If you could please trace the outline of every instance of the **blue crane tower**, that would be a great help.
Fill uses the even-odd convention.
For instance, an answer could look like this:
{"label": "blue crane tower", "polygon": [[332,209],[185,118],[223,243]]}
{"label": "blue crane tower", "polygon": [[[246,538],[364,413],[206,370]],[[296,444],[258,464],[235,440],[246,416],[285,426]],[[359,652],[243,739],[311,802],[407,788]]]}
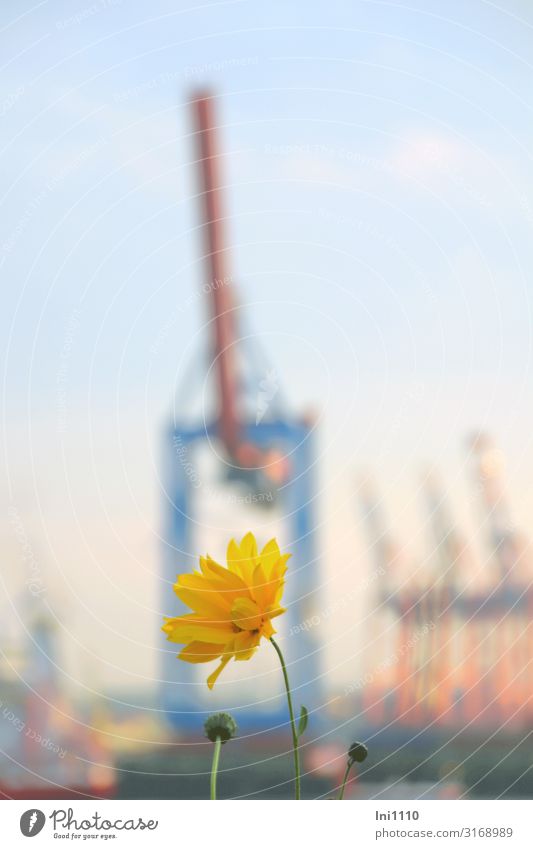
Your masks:
{"label": "blue crane tower", "polygon": [[[205,259],[207,268],[207,295],[211,304],[211,368],[216,380],[216,406],[211,418],[191,425],[180,412],[165,429],[163,449],[163,477],[165,489],[163,543],[163,610],[170,615],[180,614],[181,604],[170,591],[178,573],[197,567],[197,556],[206,550],[193,548],[196,535],[203,533],[194,509],[198,505],[191,468],[192,457],[202,447],[218,458],[219,471],[227,487],[243,487],[256,511],[279,509],[287,528],[285,548],[292,552],[283,603],[289,612],[284,616],[286,637],[282,643],[295,700],[311,709],[320,705],[319,649],[315,629],[303,627],[316,613],[317,565],[314,518],[314,423],[307,417],[295,417],[273,405],[257,406],[255,415],[247,414],[247,389],[242,377],[244,368],[251,365],[239,338],[239,330],[223,230],[224,219],[218,170],[219,163],[216,142],[215,99],[207,93],[200,93],[191,100],[200,175]],[[177,728],[201,726],[201,713],[211,710],[205,682],[205,666],[190,665],[176,660],[176,647],[169,643],[162,656],[162,700],[169,721]],[[286,708],[280,697],[282,684],[280,675],[271,693],[260,699],[223,705],[234,712],[241,726],[254,726],[260,712],[262,724],[266,717],[271,724],[285,721]],[[257,372],[250,383],[260,386],[261,376]]]}

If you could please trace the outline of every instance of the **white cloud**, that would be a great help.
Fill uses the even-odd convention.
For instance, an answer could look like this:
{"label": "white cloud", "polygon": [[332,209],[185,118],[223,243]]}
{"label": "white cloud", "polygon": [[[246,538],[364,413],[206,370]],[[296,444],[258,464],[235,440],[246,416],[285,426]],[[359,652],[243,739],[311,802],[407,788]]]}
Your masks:
{"label": "white cloud", "polygon": [[400,176],[416,176],[423,180],[431,179],[433,175],[440,175],[448,169],[460,169],[464,167],[471,157],[465,144],[444,135],[434,134],[423,131],[414,131],[409,134],[392,148],[390,154],[386,157],[387,167]]}

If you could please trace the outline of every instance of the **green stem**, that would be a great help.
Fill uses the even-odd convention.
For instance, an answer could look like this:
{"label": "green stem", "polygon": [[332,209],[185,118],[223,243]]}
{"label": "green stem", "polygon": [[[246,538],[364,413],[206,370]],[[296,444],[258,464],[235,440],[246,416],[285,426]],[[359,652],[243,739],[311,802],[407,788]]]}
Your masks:
{"label": "green stem", "polygon": [[211,781],[210,786],[211,790],[211,794],[210,796],[211,800],[216,800],[216,786],[218,766],[221,748],[221,738],[217,736],[214,746],[214,750],[211,774]]}
{"label": "green stem", "polygon": [[351,762],[348,762],[344,776],[344,777],[340,793],[338,797],[338,800],[342,800],[344,799],[344,795],[346,784],[350,770],[351,770],[352,764]]}
{"label": "green stem", "polygon": [[300,768],[299,761],[298,740],[289,682],[287,671],[283,655],[279,647],[272,636],[270,640],[278,655],[281,665],[285,684],[292,731],[295,775],[295,799],[300,800]]}

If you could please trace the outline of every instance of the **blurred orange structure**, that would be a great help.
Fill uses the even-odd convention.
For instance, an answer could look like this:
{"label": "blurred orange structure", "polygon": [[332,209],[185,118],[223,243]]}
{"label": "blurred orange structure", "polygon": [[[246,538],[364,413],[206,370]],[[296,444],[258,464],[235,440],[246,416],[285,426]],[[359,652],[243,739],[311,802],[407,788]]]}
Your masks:
{"label": "blurred orange structure", "polygon": [[390,635],[391,652],[375,660],[368,674],[360,679],[361,704],[365,721],[372,725],[394,724],[422,728],[449,726],[465,729],[496,728],[509,732],[533,727],[531,665],[533,658],[533,570],[528,542],[510,521],[503,476],[503,456],[486,435],[477,435],[468,443],[475,499],[482,508],[481,526],[485,552],[480,570],[473,561],[471,550],[457,528],[447,508],[445,495],[432,474],[423,482],[433,542],[427,568],[420,569],[412,580],[400,580],[397,568],[398,549],[382,526],[379,501],[368,484],[360,491],[377,565],[385,576],[377,598],[378,634],[375,642],[381,652],[385,633]]}

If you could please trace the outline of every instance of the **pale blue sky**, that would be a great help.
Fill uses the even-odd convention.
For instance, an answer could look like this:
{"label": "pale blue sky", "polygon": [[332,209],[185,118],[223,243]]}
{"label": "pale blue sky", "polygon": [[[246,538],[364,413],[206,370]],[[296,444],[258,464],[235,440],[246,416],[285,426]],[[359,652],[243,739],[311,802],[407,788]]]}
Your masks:
{"label": "pale blue sky", "polygon": [[[6,478],[3,495],[17,505],[52,572],[66,570],[80,597],[94,589],[95,568],[103,583],[78,620],[80,632],[99,658],[116,614],[134,620],[130,633],[141,643],[136,661],[149,680],[154,667],[154,617],[157,613],[158,439],[186,361],[205,348],[206,303],[196,295],[203,280],[187,98],[193,86],[209,84],[218,94],[233,271],[246,311],[245,332],[260,335],[294,411],[312,406],[324,416],[320,433],[324,571],[330,593],[345,576],[334,569],[343,551],[355,549],[347,569],[365,569],[364,540],[354,522],[353,483],[358,467],[375,469],[399,534],[422,552],[418,470],[429,458],[442,469],[458,512],[467,505],[463,434],[479,426],[492,430],[507,455],[517,515],[525,523],[533,508],[531,427],[532,103],[533,12],[528,2],[393,2],[263,3],[85,2],[5,3],[2,10],[0,99],[3,310],[0,314],[5,414]],[[6,556],[15,567],[20,556],[9,527],[5,534]],[[115,642],[112,655],[117,666],[128,668],[127,646]],[[127,582],[134,602],[109,587],[109,575],[118,588]],[[71,586],[62,585],[57,594],[73,599]]]}

